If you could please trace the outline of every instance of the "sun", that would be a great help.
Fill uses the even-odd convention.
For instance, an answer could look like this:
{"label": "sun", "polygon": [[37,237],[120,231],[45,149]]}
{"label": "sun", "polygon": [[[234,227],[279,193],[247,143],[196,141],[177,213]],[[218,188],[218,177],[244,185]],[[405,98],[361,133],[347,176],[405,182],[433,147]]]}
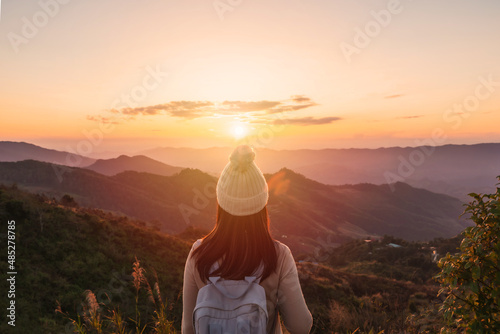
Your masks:
{"label": "sun", "polygon": [[234,124],[231,128],[231,133],[234,138],[238,140],[243,138],[249,133],[249,129],[247,125],[243,123],[237,123],[239,124]]}

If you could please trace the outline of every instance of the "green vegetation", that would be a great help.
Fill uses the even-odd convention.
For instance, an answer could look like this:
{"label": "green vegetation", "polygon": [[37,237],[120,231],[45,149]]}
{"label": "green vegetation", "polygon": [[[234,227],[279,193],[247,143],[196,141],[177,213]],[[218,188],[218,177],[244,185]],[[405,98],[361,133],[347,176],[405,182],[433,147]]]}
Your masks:
{"label": "green vegetation", "polygon": [[[371,240],[354,240],[344,244],[337,248],[329,250],[330,255],[325,262],[335,268],[341,268],[345,271],[353,273],[370,274],[387,278],[405,281],[410,281],[416,284],[421,284],[430,283],[431,279],[439,270],[435,260],[433,262],[433,253],[437,256],[446,254],[448,252],[455,252],[461,241],[461,236],[449,239],[438,238],[426,243],[418,242],[410,242],[390,236],[384,236],[384,238]],[[389,245],[396,245],[394,248]]]}
{"label": "green vegetation", "polygon": [[461,242],[461,235],[451,239],[438,239],[425,243],[409,242],[389,236],[385,236],[379,240],[354,240],[336,248],[323,250],[321,254],[322,263],[314,262],[314,256],[299,256],[299,269],[305,297],[314,314],[315,320],[314,333],[335,332],[377,333],[381,331],[385,333],[420,333],[424,332],[437,333],[445,323],[438,311],[441,300],[436,296],[439,288],[432,277],[440,271],[432,254],[443,254],[450,250],[454,252]]}
{"label": "green vegetation", "polygon": [[496,193],[483,195],[479,194],[471,194],[474,200],[467,206],[466,212],[470,213],[475,226],[467,228],[464,232],[464,238],[460,246],[460,253],[453,255],[449,254],[440,260],[439,265],[443,270],[437,277],[443,288],[440,292],[446,296],[442,309],[454,332],[458,329],[465,329],[466,333],[500,333],[500,188],[497,188]]}
{"label": "green vegetation", "polygon": [[[54,333],[70,333],[71,322],[55,312],[59,301],[61,310],[74,319],[83,314],[85,308],[81,303],[88,295],[87,290],[92,291],[98,302],[111,307],[117,307],[123,319],[136,318],[135,300],[136,292],[133,284],[132,267],[136,257],[140,260],[147,273],[157,272],[159,290],[169,302],[164,310],[176,328],[180,328],[182,276],[184,264],[191,245],[183,240],[161,233],[141,222],[133,221],[97,210],[62,206],[58,201],[44,196],[28,194],[17,189],[0,187],[0,218],[2,222],[2,233],[7,232],[7,222],[15,219],[16,233],[16,327],[9,326],[5,320],[0,323],[0,333]],[[156,309],[153,302],[139,303],[140,323],[149,325]],[[6,277],[7,263],[3,261],[0,276],[0,291],[8,291]],[[6,310],[8,298],[0,298],[0,308]],[[7,255],[7,245],[2,241],[0,253]]]}
{"label": "green vegetation", "polygon": [[[5,321],[0,324],[0,333],[93,333],[171,333],[179,330],[182,312],[181,291],[184,264],[192,242],[206,231],[190,227],[177,236],[165,235],[154,226],[94,209],[82,208],[72,195],[62,196],[60,200],[41,195],[28,194],[14,187],[0,186],[0,218],[5,232],[8,221],[15,220],[16,232],[16,327],[9,327]],[[450,287],[442,310],[454,324],[450,328],[469,326],[471,332],[479,328],[496,329],[498,325],[498,276],[499,192],[494,195],[477,195],[467,210],[476,224],[462,235],[451,239],[438,238],[426,243],[410,242],[388,236],[377,240],[354,240],[337,247],[297,257],[299,274],[305,298],[314,316],[313,333],[439,333],[446,323],[440,311],[444,297],[437,297],[439,286],[431,277],[438,275],[442,283]],[[6,266],[1,268],[0,289],[7,292]],[[437,265],[436,258],[452,252],[441,261],[442,272]],[[468,308],[457,296],[473,304],[476,308]],[[0,300],[0,308],[7,309],[7,298]],[[8,247],[2,242],[0,252],[6,255]]]}

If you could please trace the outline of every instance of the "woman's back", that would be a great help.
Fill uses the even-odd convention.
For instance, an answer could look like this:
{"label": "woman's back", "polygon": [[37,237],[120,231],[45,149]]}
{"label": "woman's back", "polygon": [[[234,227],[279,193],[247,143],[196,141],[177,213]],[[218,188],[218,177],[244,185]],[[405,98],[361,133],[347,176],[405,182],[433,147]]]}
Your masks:
{"label": "woman's back", "polygon": [[[286,327],[290,333],[308,333],[312,325],[312,317],[308,309],[303,296],[299,282],[295,262],[289,248],[285,245],[278,241],[275,242],[278,258],[276,270],[264,280],[260,282],[266,293],[268,317],[267,333],[281,333],[281,327],[278,315],[278,311]],[[201,278],[196,268],[194,257],[191,256],[193,252],[201,243],[201,238],[193,246],[187,260],[184,275],[184,293],[183,298],[184,308],[182,326],[182,333],[194,333],[192,318],[188,315],[192,313],[196,304],[197,291],[207,284]]]}
{"label": "woman's back", "polygon": [[[194,244],[189,254],[184,271],[182,333],[194,333],[193,316],[199,290],[206,285],[210,277],[220,277],[225,280],[241,280],[248,276],[258,276],[265,291],[268,316],[267,333],[282,333],[278,314],[282,317],[285,325],[291,333],[308,333],[312,325],[312,318],[303,297],[294,260],[288,247],[272,238],[269,231],[269,218],[267,213],[268,189],[266,181],[262,173],[253,161],[255,154],[249,146],[240,146],[232,154],[228,163],[221,174],[217,186],[217,196],[218,206],[216,224],[213,230],[206,236]],[[221,301],[220,305],[228,305],[228,301]]]}

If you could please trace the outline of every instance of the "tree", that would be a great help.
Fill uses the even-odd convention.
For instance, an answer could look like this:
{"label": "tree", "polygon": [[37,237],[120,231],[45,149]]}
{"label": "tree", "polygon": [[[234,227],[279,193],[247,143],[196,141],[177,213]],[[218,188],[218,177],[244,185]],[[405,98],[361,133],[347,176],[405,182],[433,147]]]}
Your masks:
{"label": "tree", "polygon": [[449,253],[439,261],[440,273],[435,277],[442,286],[439,294],[445,294],[446,298],[441,308],[445,319],[457,327],[462,328],[467,333],[500,333],[500,188],[496,187],[496,193],[483,195],[473,193],[469,194],[473,199],[467,206],[464,214],[468,213],[475,226],[469,227],[463,232],[464,238],[459,249],[459,253],[453,255]]}
{"label": "tree", "polygon": [[76,208],[79,206],[78,204],[73,197],[67,194],[65,194],[61,199],[60,201],[61,205],[68,207],[71,207]]}

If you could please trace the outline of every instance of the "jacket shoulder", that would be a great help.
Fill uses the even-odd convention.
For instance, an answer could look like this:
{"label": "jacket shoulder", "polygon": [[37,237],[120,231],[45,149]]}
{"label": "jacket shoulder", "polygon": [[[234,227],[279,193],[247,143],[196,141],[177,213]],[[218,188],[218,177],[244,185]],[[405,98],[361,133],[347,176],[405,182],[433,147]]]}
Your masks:
{"label": "jacket shoulder", "polygon": [[291,254],[291,251],[288,246],[284,244],[277,240],[275,240],[275,246],[278,253],[278,257],[288,254]]}

